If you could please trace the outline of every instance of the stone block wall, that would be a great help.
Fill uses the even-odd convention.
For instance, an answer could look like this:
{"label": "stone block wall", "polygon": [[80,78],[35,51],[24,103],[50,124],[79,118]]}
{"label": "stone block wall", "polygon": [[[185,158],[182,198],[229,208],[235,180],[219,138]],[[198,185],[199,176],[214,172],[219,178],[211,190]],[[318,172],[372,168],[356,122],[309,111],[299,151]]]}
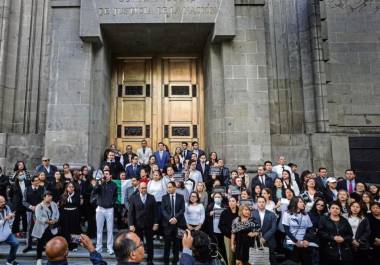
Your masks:
{"label": "stone block wall", "polygon": [[328,107],[330,115],[330,121],[331,131],[347,133],[347,134],[380,133],[380,54],[380,35],[379,31],[380,17],[380,1],[348,1],[324,0],[320,2],[322,35],[323,41],[323,51],[325,66],[328,70],[327,81]]}

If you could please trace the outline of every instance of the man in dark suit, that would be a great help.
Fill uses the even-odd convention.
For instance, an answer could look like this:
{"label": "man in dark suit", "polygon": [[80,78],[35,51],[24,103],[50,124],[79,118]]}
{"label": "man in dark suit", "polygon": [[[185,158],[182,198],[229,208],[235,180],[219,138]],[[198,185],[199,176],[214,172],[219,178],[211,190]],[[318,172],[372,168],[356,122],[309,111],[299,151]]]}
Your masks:
{"label": "man in dark suit", "polygon": [[139,192],[131,196],[129,201],[128,222],[131,231],[136,233],[142,240],[145,235],[145,239],[147,251],[147,265],[153,265],[153,255],[154,251],[153,246],[153,231],[156,231],[158,228],[158,217],[156,214],[156,203],[155,199],[153,195],[147,193],[147,185],[145,182],[141,182],[139,186]]}
{"label": "man in dark suit", "polygon": [[276,257],[274,251],[276,247],[276,242],[275,235],[277,228],[277,218],[274,213],[270,211],[265,209],[266,201],[264,197],[257,197],[257,209],[253,211],[252,216],[256,223],[260,224],[261,228],[262,238],[261,240],[263,244],[268,246],[270,254],[269,257],[271,265],[277,264]]}
{"label": "man in dark suit", "polygon": [[192,144],[192,153],[195,153],[196,154],[198,159],[199,159],[202,154],[206,154],[205,153],[203,150],[199,149],[199,143],[197,141],[193,141]]}
{"label": "man in dark suit", "polygon": [[186,142],[182,142],[182,156],[184,159],[185,160],[190,160],[191,158],[192,151],[188,150],[188,143]]}
{"label": "man in dark suit", "polygon": [[160,142],[159,144],[158,142],[158,149],[153,155],[155,156],[157,164],[158,165],[161,172],[163,172],[165,168],[166,169],[170,156],[168,152],[164,150],[164,143]]}
{"label": "man in dark suit", "polygon": [[225,183],[225,181],[229,179],[230,175],[230,173],[229,168],[225,167],[224,160],[220,159],[218,161],[218,166],[220,167],[221,171],[221,173],[219,177],[221,183]]}
{"label": "man in dark suit", "polygon": [[317,177],[315,179],[317,191],[318,190],[322,192],[326,192],[325,191],[327,188],[327,180],[328,178],[327,173],[327,169],[324,167],[320,167],[318,171],[319,172]]}
{"label": "man in dark suit", "polygon": [[138,164],[138,157],[137,155],[133,155],[132,157],[131,164],[127,166],[125,170],[126,174],[126,179],[131,179],[133,177],[137,177],[137,179],[140,175],[141,166],[139,165]]}
{"label": "man in dark suit", "polygon": [[338,191],[342,189],[346,191],[350,194],[356,191],[356,182],[358,181],[356,178],[355,171],[352,169],[346,169],[345,174],[345,180],[338,182],[337,191],[338,189]]}
{"label": "man in dark suit", "polygon": [[196,170],[200,171],[201,175],[202,175],[203,181],[207,183],[209,180],[209,178],[210,166],[206,164],[206,161],[207,159],[205,154],[202,154],[199,158],[198,162],[196,166]]}
{"label": "man in dark suit", "polygon": [[177,237],[178,228],[186,229],[186,221],[184,216],[185,210],[185,201],[183,195],[179,194],[176,194],[176,186],[175,182],[170,181],[167,185],[167,194],[162,197],[161,209],[162,213],[162,225],[164,233],[165,240],[164,251],[164,264],[167,265],[169,264],[169,258],[171,245],[173,245],[173,260],[172,264],[176,265],[179,259],[179,240]]}
{"label": "man in dark suit", "polygon": [[254,190],[257,185],[260,185],[261,189],[266,188],[272,189],[273,187],[273,180],[265,174],[264,166],[259,166],[257,172],[258,170],[258,174],[254,177],[252,179],[251,184],[252,194],[254,194]]}
{"label": "man in dark suit", "polygon": [[51,183],[55,179],[54,176],[55,172],[58,170],[56,166],[51,164],[50,163],[50,159],[46,156],[42,158],[42,164],[38,166],[37,166],[35,170],[38,172],[43,172],[45,173],[47,182]]}
{"label": "man in dark suit", "polygon": [[111,176],[112,174],[113,179],[120,179],[120,173],[125,170],[124,169],[121,163],[115,160],[115,154],[113,151],[109,150],[107,154],[107,159],[101,164],[100,169],[103,170],[105,166],[108,166],[110,173]]}

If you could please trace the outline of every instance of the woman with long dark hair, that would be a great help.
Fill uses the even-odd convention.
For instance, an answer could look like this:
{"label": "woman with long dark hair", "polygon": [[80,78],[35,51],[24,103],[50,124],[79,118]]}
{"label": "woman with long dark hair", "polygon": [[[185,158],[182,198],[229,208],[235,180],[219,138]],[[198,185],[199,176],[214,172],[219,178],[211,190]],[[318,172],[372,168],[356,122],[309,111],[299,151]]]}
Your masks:
{"label": "woman with long dark hair", "polygon": [[[14,176],[14,182],[10,188],[9,195],[11,199],[12,205],[12,209],[15,213],[15,216],[12,227],[12,233],[16,234],[17,237],[25,237],[27,230],[27,210],[23,204],[24,196],[26,190],[31,184],[29,180],[28,181],[25,172],[26,171],[18,170]],[[22,223],[22,229],[20,233],[20,219]]]}
{"label": "woman with long dark hair", "polygon": [[370,228],[369,220],[363,215],[363,210],[362,206],[359,202],[355,201],[350,204],[348,219],[350,225],[353,232],[353,238],[352,243],[354,258],[354,265],[365,264],[369,264],[368,254],[369,256],[369,241],[371,233]]}
{"label": "woman with long dark hair", "polygon": [[333,265],[347,265],[352,263],[353,257],[351,247],[353,237],[353,233],[351,227],[346,218],[342,217],[342,211],[341,204],[337,202],[332,202],[330,206],[330,211],[329,215],[325,216],[321,216],[319,224],[319,228],[318,232],[321,240],[321,250],[326,260],[326,264]]}
{"label": "woman with long dark hair", "polygon": [[316,184],[315,179],[311,178],[305,181],[305,188],[303,192],[300,195],[306,205],[306,209],[305,207],[306,212],[309,212],[313,206],[316,199],[318,198],[322,198],[324,197],[323,193],[317,190],[316,188]]}
{"label": "woman with long dark hair", "polygon": [[311,258],[310,254],[309,247],[311,243],[305,238],[306,231],[313,226],[310,218],[305,211],[305,204],[302,199],[303,198],[297,196],[292,198],[288,207],[288,211],[284,212],[282,220],[286,236],[284,243],[284,247],[286,248],[288,258],[303,265],[307,265],[311,264]]}
{"label": "woman with long dark hair", "polygon": [[[312,264],[315,265],[319,265],[321,260],[322,261],[323,261],[323,256],[321,259],[320,254],[319,247],[320,243],[318,233],[320,217],[324,215],[327,211],[327,206],[326,202],[322,199],[321,198],[317,198],[308,214],[313,225],[313,227],[308,230],[305,237],[309,242],[313,243],[314,244],[309,246],[310,252],[310,254],[312,258]],[[321,262],[321,265],[325,263]]]}
{"label": "woman with long dark hair", "polygon": [[54,174],[54,178],[52,182],[51,182],[49,186],[49,190],[51,191],[53,197],[53,201],[57,203],[60,199],[62,194],[63,194],[64,190],[65,183],[64,183],[62,175],[59,171],[56,171]]}
{"label": "woman with long dark hair", "polygon": [[238,217],[239,209],[237,205],[237,199],[234,197],[230,197],[228,203],[228,208],[223,211],[220,216],[219,224],[218,226],[220,230],[224,237],[224,243],[226,252],[227,260],[226,260],[229,265],[234,264],[235,264],[235,258],[231,249],[231,233],[233,220],[234,220]]}
{"label": "woman with long dark hair", "polygon": [[363,193],[361,202],[363,210],[363,214],[366,216],[370,215],[371,211],[370,205],[374,202],[373,198],[371,194],[371,193],[366,191],[366,192]]}
{"label": "woman with long dark hair", "polygon": [[73,234],[81,234],[80,219],[80,215],[79,208],[81,204],[81,197],[79,192],[75,188],[74,184],[70,182],[70,183],[66,184],[65,191],[61,197],[60,204],[60,218],[61,232],[67,241],[69,245],[69,250],[77,251],[78,244],[72,243],[70,235]]}

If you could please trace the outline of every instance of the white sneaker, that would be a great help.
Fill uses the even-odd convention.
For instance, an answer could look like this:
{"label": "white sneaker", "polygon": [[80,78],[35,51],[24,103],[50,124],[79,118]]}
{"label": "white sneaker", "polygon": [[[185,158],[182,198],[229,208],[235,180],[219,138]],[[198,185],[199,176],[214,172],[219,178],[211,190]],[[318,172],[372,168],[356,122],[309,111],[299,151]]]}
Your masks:
{"label": "white sneaker", "polygon": [[36,265],[42,265],[42,259],[37,259]]}
{"label": "white sneaker", "polygon": [[114,251],[110,250],[107,250],[107,253],[110,255],[114,255]]}

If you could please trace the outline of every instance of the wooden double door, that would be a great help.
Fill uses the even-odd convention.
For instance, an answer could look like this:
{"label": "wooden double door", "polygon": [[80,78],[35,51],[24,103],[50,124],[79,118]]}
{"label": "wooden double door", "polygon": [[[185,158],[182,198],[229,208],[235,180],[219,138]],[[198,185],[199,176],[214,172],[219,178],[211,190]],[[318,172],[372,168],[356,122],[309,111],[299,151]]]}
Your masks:
{"label": "wooden double door", "polygon": [[124,152],[126,145],[132,145],[134,151],[140,147],[141,140],[146,139],[149,145],[155,150],[159,141],[167,144],[172,152],[184,141],[188,142],[197,141],[204,147],[204,99],[203,76],[200,60],[195,57],[160,57],[158,58],[120,58],[116,63],[113,74],[111,118],[110,131],[110,142],[116,144],[119,150]]}

